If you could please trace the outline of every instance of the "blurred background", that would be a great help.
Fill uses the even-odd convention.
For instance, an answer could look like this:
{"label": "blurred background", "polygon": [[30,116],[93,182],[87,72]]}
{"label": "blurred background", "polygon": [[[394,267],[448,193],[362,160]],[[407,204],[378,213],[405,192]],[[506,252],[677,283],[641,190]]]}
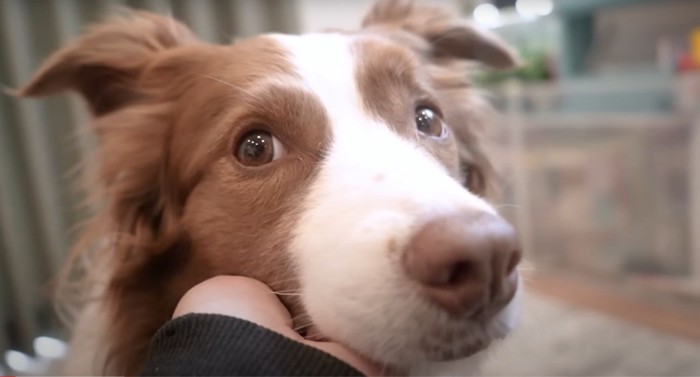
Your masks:
{"label": "blurred background", "polygon": [[[700,0],[437,0],[482,27],[492,29],[518,48],[526,64],[512,72],[480,72],[475,79],[501,113],[495,134],[505,187],[498,207],[516,224],[525,244],[527,291],[522,329],[492,356],[485,372],[489,375],[607,376],[612,375],[700,375],[700,122]],[[91,140],[85,134],[87,116],[81,101],[71,97],[22,101],[0,94],[0,375],[49,373],[45,367],[63,354],[65,334],[47,301],[48,286],[86,213],[77,204],[81,196],[75,188],[77,165],[90,154]],[[374,1],[363,0],[0,0],[0,84],[11,88],[27,80],[43,58],[118,5],[168,13],[188,24],[203,39],[220,42],[268,31],[296,33],[319,30],[327,27],[354,28]]]}

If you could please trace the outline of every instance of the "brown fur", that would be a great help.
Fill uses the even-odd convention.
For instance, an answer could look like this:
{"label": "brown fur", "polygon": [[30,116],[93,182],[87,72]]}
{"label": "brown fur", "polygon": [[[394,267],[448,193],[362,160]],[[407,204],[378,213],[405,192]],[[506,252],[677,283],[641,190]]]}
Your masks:
{"label": "brown fur", "polygon": [[[296,199],[312,176],[328,139],[324,108],[311,96],[283,88],[255,88],[257,81],[274,72],[293,75],[279,47],[264,37],[226,47],[212,46],[194,42],[186,32],[182,41],[177,34],[183,27],[166,18],[141,13],[93,29],[87,36],[52,57],[20,94],[41,95],[68,88],[78,89],[88,100],[96,117],[93,128],[98,137],[98,161],[96,175],[90,187],[102,208],[92,222],[91,228],[70,260],[77,264],[94,244],[107,240],[106,249],[96,249],[97,259],[107,258],[114,271],[105,294],[109,312],[109,344],[107,373],[137,374],[147,351],[148,341],[160,325],[168,320],[179,298],[191,287],[206,278],[222,274],[248,275],[265,281],[275,289],[294,289],[293,271],[283,253],[293,222]],[[234,144],[243,133],[256,128],[268,129],[284,142],[289,153],[303,161],[283,169],[231,169]],[[224,203],[210,198],[230,198]]]}
{"label": "brown fur", "polygon": [[[84,294],[95,281],[95,265],[109,265],[110,273],[104,299],[108,310],[107,361],[104,371],[110,374],[137,374],[145,357],[150,337],[170,316],[180,297],[191,287],[209,277],[222,274],[246,275],[262,280],[277,290],[296,290],[295,267],[284,252],[300,201],[294,199],[304,193],[330,140],[328,119],[319,101],[310,94],[262,81],[271,75],[294,75],[281,49],[270,38],[258,37],[227,46],[214,46],[197,41],[186,28],[173,20],[145,13],[135,13],[128,17],[111,21],[91,29],[85,36],[49,58],[29,84],[19,91],[19,95],[39,96],[73,88],[85,97],[94,114],[93,130],[99,139],[94,174],[88,188],[98,209],[68,261],[62,293],[78,292],[78,304],[84,304]],[[439,37],[445,18],[438,18],[440,27],[400,1],[385,1],[363,23],[371,31],[420,53],[415,58],[397,45],[386,52],[397,65],[429,63],[429,77],[408,80],[399,77],[395,83],[417,82],[415,88],[387,84],[388,97],[403,96],[403,89],[431,87],[459,143],[470,151],[461,162],[478,166],[481,172],[490,169],[473,126],[480,125],[485,108],[464,106],[476,97],[468,85],[464,68],[452,59],[470,57]],[[238,166],[232,152],[239,138],[248,131],[262,128],[273,132],[287,147],[289,157],[255,169]],[[370,82],[392,80],[386,69],[366,51],[369,70],[363,80],[365,94],[377,89]],[[366,103],[378,116],[392,118],[396,124],[407,121],[390,105],[380,108],[378,98],[368,97]],[[454,141],[444,147],[432,150],[447,164],[456,165]],[[508,55],[491,46],[486,61],[502,66]],[[470,30],[458,44],[487,43]],[[304,315],[299,303],[286,300],[293,314]],[[481,190],[482,184],[469,183],[473,190]]]}
{"label": "brown fur", "polygon": [[[490,108],[477,90],[473,88],[469,79],[470,68],[465,61],[478,61],[495,68],[511,68],[520,64],[517,55],[502,41],[457,18],[440,7],[416,3],[410,0],[385,0],[377,3],[362,22],[363,34],[367,32],[387,38],[415,52],[429,72],[426,85],[434,90],[433,101],[437,102],[459,146],[460,167],[466,186],[473,192],[490,196],[495,192],[494,168],[487,154],[484,141],[486,128],[493,114]],[[406,59],[406,53],[384,48],[382,52],[377,52],[375,47],[374,56],[367,51],[365,55],[376,62],[374,70],[380,70],[361,82],[365,84],[365,93],[382,92],[384,96],[376,95],[365,103],[395,103],[398,95],[405,95],[394,83],[401,79],[396,75],[406,75],[413,63]],[[451,166],[452,147],[444,144],[432,150],[447,166]],[[388,113],[388,109],[374,109],[381,113]],[[390,73],[387,67],[392,64],[395,69]],[[389,93],[384,85],[394,89],[393,93]],[[425,143],[430,147],[436,143]]]}
{"label": "brown fur", "polygon": [[480,61],[490,66],[498,68],[510,68],[518,64],[517,55],[502,41],[489,33],[485,33],[473,26],[458,19],[452,14],[443,8],[427,4],[417,3],[411,0],[387,0],[378,2],[365,18],[362,23],[363,28],[370,30],[377,29],[394,33],[403,32],[402,38],[410,44],[415,44],[416,39],[411,36],[420,36],[427,44],[423,43],[424,47],[434,57],[458,58],[467,60]]}
{"label": "brown fur", "polygon": [[[361,39],[354,47],[359,60],[356,74],[359,90],[363,97],[363,104],[369,113],[383,120],[399,134],[404,137],[413,139],[437,157],[447,169],[459,180],[464,179],[459,163],[456,140],[451,132],[444,140],[423,136],[416,132],[415,119],[415,111],[417,107],[429,105],[442,113],[442,117],[451,117],[445,111],[449,112],[453,109],[449,107],[443,108],[431,78],[427,75],[423,65],[411,51],[391,41],[377,38]],[[468,125],[454,124],[459,127]],[[443,127],[449,127],[446,121]]]}

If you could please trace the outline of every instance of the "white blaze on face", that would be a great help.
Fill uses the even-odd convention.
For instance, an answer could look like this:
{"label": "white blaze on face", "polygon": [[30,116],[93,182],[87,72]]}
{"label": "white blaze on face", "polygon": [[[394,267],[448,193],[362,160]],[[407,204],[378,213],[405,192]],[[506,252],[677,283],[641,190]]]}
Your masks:
{"label": "white blaze on face", "polygon": [[414,230],[432,218],[457,212],[474,211],[496,212],[485,201],[464,189],[433,156],[413,142],[398,135],[388,126],[365,112],[355,77],[356,62],[352,52],[354,37],[335,34],[313,34],[301,36],[273,35],[287,50],[300,78],[300,85],[316,95],[325,107],[331,128],[332,142],[318,174],[306,197],[290,249],[296,260],[300,273],[303,303],[314,324],[325,334],[384,362],[409,364],[421,360],[420,343],[425,339],[426,323],[447,323],[447,317],[420,297],[412,282],[406,278],[400,265],[400,252]]}

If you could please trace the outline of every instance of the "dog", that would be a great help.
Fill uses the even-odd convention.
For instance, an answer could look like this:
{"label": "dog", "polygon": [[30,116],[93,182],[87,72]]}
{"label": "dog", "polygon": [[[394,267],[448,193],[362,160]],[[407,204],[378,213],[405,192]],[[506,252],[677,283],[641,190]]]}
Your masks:
{"label": "dog", "polygon": [[216,275],[242,275],[262,280],[276,292],[299,293],[279,295],[301,329],[311,326],[327,338],[338,341],[385,366],[411,374],[470,373],[493,341],[504,337],[516,326],[519,288],[517,267],[522,255],[515,232],[486,199],[496,179],[482,137],[492,110],[468,78],[475,63],[506,69],[518,64],[517,56],[503,41],[435,6],[399,0],[381,0],[369,11],[358,30],[321,32],[301,35],[264,34],[221,46],[199,41],[185,26],[167,17],[137,11],[93,26],[71,44],[49,57],[27,84],[16,91],[19,96],[41,96],[72,90],[82,95],[92,113],[96,152],[88,190],[96,210],[68,261],[59,298],[76,316],[66,374],[138,374],[148,350],[150,338],[170,317],[179,299],[194,285]]}

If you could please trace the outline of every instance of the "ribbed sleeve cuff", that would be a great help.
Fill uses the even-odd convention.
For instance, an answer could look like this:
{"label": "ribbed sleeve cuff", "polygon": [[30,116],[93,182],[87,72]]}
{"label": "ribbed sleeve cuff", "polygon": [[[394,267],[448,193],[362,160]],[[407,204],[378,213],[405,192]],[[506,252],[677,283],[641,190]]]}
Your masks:
{"label": "ribbed sleeve cuff", "polygon": [[150,351],[142,375],[147,376],[345,376],[363,376],[360,372],[335,357],[317,349],[298,342],[248,321],[227,316],[211,314],[188,314],[166,323],[156,334],[152,341]]}

